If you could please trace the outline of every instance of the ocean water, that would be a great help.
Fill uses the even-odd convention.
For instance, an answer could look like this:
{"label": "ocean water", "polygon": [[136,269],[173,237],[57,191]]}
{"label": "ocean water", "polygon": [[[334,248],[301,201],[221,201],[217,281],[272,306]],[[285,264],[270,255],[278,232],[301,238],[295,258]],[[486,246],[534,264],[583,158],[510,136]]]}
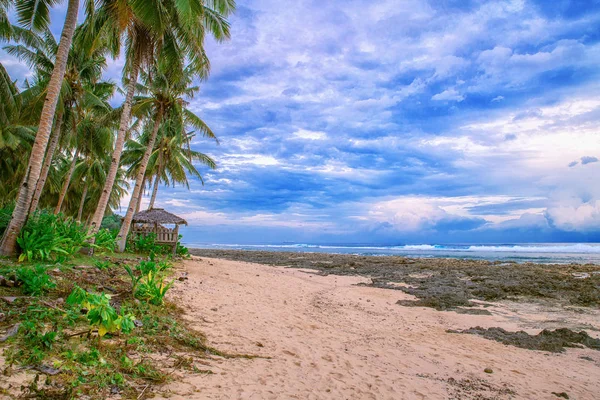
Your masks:
{"label": "ocean water", "polygon": [[343,254],[374,255],[374,256],[395,255],[413,257],[428,257],[474,259],[483,259],[493,261],[508,261],[564,264],[569,263],[587,263],[600,264],[600,243],[546,243],[524,244],[475,244],[441,245],[424,244],[414,245],[382,246],[297,244],[268,244],[260,245],[186,243],[186,246],[193,248],[254,250],[300,252],[313,252]]}

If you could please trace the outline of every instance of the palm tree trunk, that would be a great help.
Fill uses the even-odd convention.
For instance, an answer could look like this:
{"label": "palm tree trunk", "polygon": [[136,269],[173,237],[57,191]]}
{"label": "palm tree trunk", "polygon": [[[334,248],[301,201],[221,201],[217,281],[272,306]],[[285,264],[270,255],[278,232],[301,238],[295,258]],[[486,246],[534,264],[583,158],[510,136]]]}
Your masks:
{"label": "palm tree trunk", "polygon": [[78,159],[79,149],[76,149],[74,156],[69,169],[64,179],[63,183],[57,204],[54,211],[54,215],[60,213],[64,199],[65,199],[67,191],[69,187],[71,179],[75,169],[76,165]]}
{"label": "palm tree trunk", "polygon": [[37,185],[29,212],[32,213],[36,211],[48,174],[53,157],[59,141],[61,130],[63,113],[62,110],[57,113],[55,123],[54,129],[53,129],[43,166],[41,171],[40,178]]}
{"label": "palm tree trunk", "polygon": [[[140,195],[138,201],[136,205],[135,213],[138,213],[141,207],[141,203],[142,201],[143,195]],[[144,189],[146,180],[146,177],[144,177],[144,179],[142,182],[142,190]]]}
{"label": "palm tree trunk", "polygon": [[77,21],[79,0],[69,0],[67,12],[56,57],[54,68],[47,89],[47,93],[41,115],[40,122],[26,172],[20,187],[15,207],[9,224],[0,245],[0,255],[11,256],[16,253],[16,239],[26,221],[35,189],[39,179],[43,161],[52,127],[62,82],[65,74],[69,50],[71,45]]}
{"label": "palm tree trunk", "polygon": [[127,87],[127,92],[121,116],[119,129],[115,146],[112,157],[110,169],[107,175],[103,190],[99,201],[90,225],[90,234],[95,234],[98,230],[100,226],[106,210],[120,164],[120,160],[131,118],[131,110],[133,98],[139,70],[139,60],[134,59],[129,81]]}
{"label": "palm tree trunk", "polygon": [[161,176],[157,173],[154,184],[153,189],[152,195],[150,201],[150,203],[148,209],[148,210],[153,209],[156,198],[158,189],[159,181],[159,176]]}
{"label": "palm tree trunk", "polygon": [[153,189],[153,190],[148,210],[152,209],[154,206],[157,194],[160,175],[162,171],[162,163],[163,159],[162,154],[163,156],[162,150],[163,149],[159,148],[158,159],[158,164],[157,173],[154,184]]}
{"label": "palm tree trunk", "polygon": [[159,110],[156,115],[152,134],[137,172],[136,182],[132,196],[130,200],[127,212],[123,220],[120,231],[117,237],[117,251],[123,252],[126,246],[126,242],[135,208],[141,193],[141,185],[145,175],[149,159],[154,149],[154,146],[161,122],[162,122],[162,110]]}
{"label": "palm tree trunk", "polygon": [[85,183],[82,195],[80,202],[77,218],[77,222],[81,222],[81,218],[83,213],[83,207],[84,209],[85,200],[87,195],[89,184],[88,186],[87,178]]}

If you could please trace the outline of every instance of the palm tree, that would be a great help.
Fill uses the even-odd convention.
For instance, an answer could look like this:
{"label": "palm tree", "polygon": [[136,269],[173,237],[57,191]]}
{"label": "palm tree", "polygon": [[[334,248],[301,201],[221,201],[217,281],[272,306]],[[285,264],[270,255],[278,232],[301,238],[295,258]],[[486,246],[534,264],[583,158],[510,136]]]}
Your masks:
{"label": "palm tree", "polygon": [[0,204],[4,204],[14,199],[16,190],[25,170],[25,164],[22,157],[15,157],[15,154],[29,154],[35,135],[35,127],[31,126],[24,116],[25,110],[28,106],[27,99],[23,97],[2,64],[0,64],[0,96],[3,100],[0,104]]}
{"label": "palm tree", "polygon": [[[107,112],[111,109],[105,99],[100,99],[94,90],[102,86],[95,83],[100,79],[102,70],[106,65],[106,60],[102,54],[102,49],[89,50],[82,30],[80,26],[76,31],[69,54],[63,84],[61,89],[54,129],[53,129],[38,183],[36,187],[30,208],[31,213],[36,210],[43,190],[53,157],[57,148],[63,127],[67,128],[66,133],[77,124],[77,115],[81,113],[84,101],[91,107],[101,107],[103,112]],[[36,107],[32,107],[32,111],[42,108],[48,82],[54,67],[54,61],[58,47],[56,40],[48,28],[39,35],[31,31],[14,27],[13,39],[19,44],[4,47],[8,53],[27,63],[31,69],[35,71],[35,81],[27,91],[35,99]],[[109,85],[111,96],[114,91],[113,84]],[[63,122],[63,115],[67,117]]]}
{"label": "palm tree", "polygon": [[[72,161],[69,168],[64,175],[63,182],[55,208],[55,214],[60,212],[77,165],[81,158],[89,165],[93,164],[90,160],[102,160],[103,166],[108,166],[105,160],[113,147],[117,116],[117,112],[110,107],[108,100],[113,95],[115,87],[113,83],[103,82],[89,84],[84,92],[86,96],[79,102],[72,119],[73,127],[70,137],[66,137],[66,146],[74,148]],[[95,171],[95,177],[103,176],[100,182],[104,183],[105,175]],[[94,164],[97,167],[101,164]]]}
{"label": "palm tree", "polygon": [[166,0],[154,2],[130,2],[126,0],[102,0],[99,9],[91,23],[100,35],[113,44],[112,52],[116,56],[120,51],[120,37],[126,37],[126,67],[123,71],[128,75],[125,100],[123,107],[119,129],[110,167],[102,194],[90,225],[92,234],[98,230],[105,213],[109,195],[120,164],[120,160],[131,118],[131,107],[141,64],[151,65],[154,54],[159,54],[172,65],[174,69],[181,69],[182,60],[187,59],[195,72],[201,77],[205,77],[208,70],[208,61],[203,47],[206,29],[218,40],[224,40],[230,37],[229,25],[225,19],[235,8],[235,0],[201,0],[194,2],[182,2],[174,0]]}
{"label": "palm tree", "polygon": [[[196,177],[204,184],[203,178],[193,162],[196,161],[213,169],[217,168],[215,161],[207,155],[190,149],[190,143],[195,136],[193,132],[187,133],[175,122],[166,118],[159,130],[157,141],[149,159],[142,187],[143,191],[146,181],[153,181],[150,202],[148,209],[154,206],[159,186],[161,182],[168,185],[183,184],[189,189],[188,175]],[[129,139],[126,144],[122,159],[122,164],[128,166],[127,175],[133,180],[146,150],[150,134],[150,130],[144,130],[137,140]],[[135,212],[139,211],[142,196],[140,194]],[[204,123],[205,129],[209,129]]]}
{"label": "palm tree", "polygon": [[[40,176],[43,161],[53,123],[60,90],[65,72],[68,56],[76,26],[79,0],[68,0],[67,12],[56,57],[55,65],[48,86],[47,94],[42,111],[39,125],[25,174],[19,190],[15,207],[10,221],[0,245],[0,254],[10,256],[16,252],[16,239],[26,221],[35,189]],[[33,2],[22,0],[17,2],[18,21],[26,28],[39,30],[49,25],[49,14],[48,5],[53,3],[49,0]]]}
{"label": "palm tree", "polygon": [[140,91],[149,95],[144,97],[140,96],[136,99],[135,109],[136,113],[149,116],[147,120],[152,128],[142,159],[136,172],[136,182],[132,196],[117,239],[117,246],[120,252],[124,250],[132,218],[138,203],[148,163],[154,147],[159,130],[164,118],[168,119],[172,124],[184,129],[186,125],[193,125],[203,130],[204,135],[216,139],[213,132],[199,118],[186,108],[187,104],[186,99],[191,99],[200,88],[192,85],[195,74],[194,67],[188,67],[182,70],[174,70],[168,60],[160,59],[150,73],[142,74],[144,84],[140,86]]}
{"label": "palm tree", "polygon": [[9,0],[0,0],[0,39],[9,39],[12,31],[12,27],[8,18],[8,11],[11,1]]}

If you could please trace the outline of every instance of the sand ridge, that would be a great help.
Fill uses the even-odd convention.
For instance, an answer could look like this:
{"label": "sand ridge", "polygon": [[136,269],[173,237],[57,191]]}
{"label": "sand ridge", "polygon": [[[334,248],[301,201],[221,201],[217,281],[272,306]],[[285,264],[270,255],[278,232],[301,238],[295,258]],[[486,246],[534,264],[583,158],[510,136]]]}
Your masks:
{"label": "sand ridge", "polygon": [[[527,350],[505,345],[476,336],[446,333],[447,329],[464,329],[479,325],[485,327],[499,326],[509,330],[527,329],[527,312],[523,310],[517,315],[501,305],[492,316],[467,315],[397,305],[395,301],[411,299],[410,295],[394,290],[357,286],[370,278],[347,276],[320,276],[314,271],[260,265],[243,262],[195,257],[184,264],[190,279],[173,287],[171,298],[181,305],[196,328],[206,333],[210,343],[220,350],[260,355],[268,358],[246,359],[211,358],[207,366],[214,374],[192,374],[180,376],[182,381],[169,385],[165,397],[184,399],[557,399],[553,393],[565,392],[573,399],[597,399],[600,392],[600,352],[588,349],[571,349],[561,354]],[[494,373],[483,372],[490,367]]]}

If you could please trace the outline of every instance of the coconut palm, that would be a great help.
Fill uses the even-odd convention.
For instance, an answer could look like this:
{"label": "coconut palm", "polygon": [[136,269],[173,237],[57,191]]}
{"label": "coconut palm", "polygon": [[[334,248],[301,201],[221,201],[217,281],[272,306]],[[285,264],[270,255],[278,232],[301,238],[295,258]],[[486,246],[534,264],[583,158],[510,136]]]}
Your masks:
{"label": "coconut palm", "polygon": [[168,61],[161,58],[149,73],[142,73],[143,83],[140,87],[140,92],[149,95],[137,97],[134,109],[136,113],[148,116],[147,120],[152,129],[142,159],[136,172],[136,182],[132,196],[117,239],[117,246],[120,252],[124,250],[132,218],[138,203],[149,160],[154,148],[159,129],[164,120],[169,120],[172,125],[185,129],[186,124],[201,130],[203,134],[216,140],[214,133],[209,129],[203,121],[186,108],[188,104],[186,99],[191,99],[200,87],[192,86],[195,75],[194,67],[187,67],[182,70],[173,69]]}
{"label": "coconut palm", "polygon": [[[99,99],[92,89],[102,87],[95,83],[100,79],[102,70],[106,65],[106,60],[102,53],[102,48],[91,52],[85,41],[85,33],[80,26],[76,32],[69,54],[65,75],[60,94],[54,126],[40,175],[31,204],[31,211],[36,210],[45,185],[47,176],[64,127],[67,135],[77,124],[77,116],[81,111],[84,102],[93,107],[100,107],[104,113],[111,110],[105,99]],[[58,48],[58,44],[49,29],[45,29],[41,34],[15,27],[13,37],[17,44],[5,46],[5,50],[12,55],[27,63],[31,69],[35,71],[35,82],[29,86],[27,93],[31,93],[33,107],[29,108],[32,113],[42,109],[47,87],[48,81],[54,68],[54,61]],[[110,94],[114,93],[111,88]]]}
{"label": "coconut palm", "polygon": [[9,76],[3,65],[0,63],[0,96],[3,100],[0,104],[0,204],[4,204],[13,200],[16,194],[16,190],[23,176],[26,167],[22,157],[15,157],[16,154],[29,154],[35,135],[35,127],[30,125],[24,115],[24,111],[28,106],[27,102]]}
{"label": "coconut palm", "polygon": [[[76,26],[79,0],[68,0],[67,12],[56,56],[55,66],[49,81],[46,98],[44,103],[36,136],[33,145],[25,175],[18,192],[17,199],[13,213],[0,245],[0,255],[13,255],[16,251],[16,239],[26,221],[35,189],[41,173],[42,165],[52,128],[61,87],[66,68],[68,56]],[[49,5],[54,3],[50,0],[36,1],[19,0],[16,5],[19,23],[28,29],[39,30],[49,25]]]}
{"label": "coconut palm", "polygon": [[[189,189],[189,183],[188,176],[193,176],[197,178],[204,184],[203,178],[193,162],[197,162],[212,169],[216,169],[216,162],[206,154],[191,150],[190,143],[195,136],[193,132],[187,133],[177,124],[168,119],[163,122],[159,130],[158,136],[154,149],[149,159],[145,177],[142,186],[142,191],[145,187],[145,182],[152,182],[149,208],[153,207],[156,199],[159,185],[163,183],[168,185],[183,184]],[[134,179],[148,144],[150,132],[146,129],[137,140],[129,139],[126,144],[122,159],[123,164],[128,166],[127,172],[128,176]],[[135,212],[139,211],[141,200],[140,194]]]}
{"label": "coconut palm", "polygon": [[111,188],[120,165],[120,160],[131,118],[131,108],[140,66],[151,64],[155,54],[161,54],[162,58],[172,64],[174,69],[180,70],[182,61],[188,59],[191,67],[199,77],[206,77],[208,70],[208,60],[204,51],[204,38],[207,30],[217,40],[224,40],[230,37],[229,25],[225,19],[235,8],[235,0],[200,0],[192,2],[184,2],[173,0],[165,0],[153,2],[145,2],[121,0],[101,0],[98,11],[90,21],[98,35],[99,40],[105,40],[112,44],[112,55],[120,54],[121,37],[125,37],[125,45],[126,65],[124,69],[127,84],[121,119],[111,165],[102,194],[90,225],[91,232],[97,231],[104,216]]}

